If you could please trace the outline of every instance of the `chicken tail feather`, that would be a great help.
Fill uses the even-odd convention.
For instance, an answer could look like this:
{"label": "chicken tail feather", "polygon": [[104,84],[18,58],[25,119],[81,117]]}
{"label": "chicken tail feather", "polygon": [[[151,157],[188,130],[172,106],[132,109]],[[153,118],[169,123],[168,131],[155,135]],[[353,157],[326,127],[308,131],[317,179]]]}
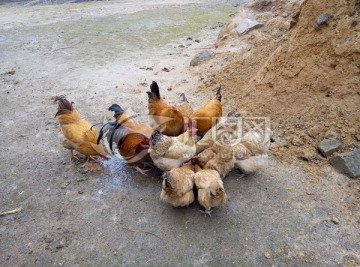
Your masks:
{"label": "chicken tail feather", "polygon": [[156,145],[161,138],[161,134],[162,135],[160,131],[159,130],[155,130],[151,137],[151,144],[152,146]]}
{"label": "chicken tail feather", "polygon": [[68,101],[65,97],[61,96],[56,96],[54,100],[58,102],[58,110],[54,117],[57,117],[59,115],[66,114],[70,114],[73,110],[73,102]]}
{"label": "chicken tail feather", "polygon": [[221,85],[219,85],[216,90],[215,97],[215,99],[219,100],[220,102],[222,97],[221,92]]}
{"label": "chicken tail feather", "polygon": [[153,99],[160,99],[160,93],[158,85],[154,80],[150,86],[150,88],[151,92],[147,92],[147,93],[149,97],[150,100],[150,98]]}
{"label": "chicken tail feather", "polygon": [[180,96],[180,103],[187,102],[187,99],[185,93],[181,93]]}
{"label": "chicken tail feather", "polygon": [[115,112],[114,117],[117,118],[118,116],[123,114],[124,112],[124,110],[117,104],[113,104],[107,109],[110,111],[111,111]]}
{"label": "chicken tail feather", "polygon": [[[109,130],[113,128],[117,125],[116,122],[107,122],[109,123],[104,124],[100,130],[99,135],[97,141],[97,143],[98,145],[103,138],[104,134],[105,133]],[[92,126],[92,127],[96,125],[96,124]]]}

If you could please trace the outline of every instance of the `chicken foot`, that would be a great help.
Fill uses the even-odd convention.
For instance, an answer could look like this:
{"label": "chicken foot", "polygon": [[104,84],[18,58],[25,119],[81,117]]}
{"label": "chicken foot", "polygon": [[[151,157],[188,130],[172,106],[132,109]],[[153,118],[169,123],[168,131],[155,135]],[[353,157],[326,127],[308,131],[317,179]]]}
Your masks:
{"label": "chicken foot", "polygon": [[70,150],[71,154],[70,159],[70,161],[75,160],[79,160],[79,158],[74,154],[74,150]]}
{"label": "chicken foot", "polygon": [[211,214],[213,210],[211,208],[209,209],[204,208],[206,209],[204,210],[200,210],[200,212],[204,213],[205,217],[207,214],[210,218],[211,216]]}

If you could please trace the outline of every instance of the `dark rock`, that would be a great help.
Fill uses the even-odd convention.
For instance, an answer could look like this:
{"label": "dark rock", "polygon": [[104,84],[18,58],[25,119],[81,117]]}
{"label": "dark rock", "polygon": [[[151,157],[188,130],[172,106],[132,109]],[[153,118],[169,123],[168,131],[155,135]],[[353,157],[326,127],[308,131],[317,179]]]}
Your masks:
{"label": "dark rock", "polygon": [[287,141],[283,138],[276,135],[272,135],[270,140],[272,141],[270,142],[274,142],[281,146],[287,147],[288,146]]}
{"label": "dark rock", "polygon": [[206,50],[199,53],[191,60],[190,65],[191,66],[196,66],[201,64],[207,61],[213,57],[213,53],[209,51]]}
{"label": "dark rock", "polygon": [[348,176],[352,178],[356,178],[360,177],[360,149],[356,149],[352,151],[340,154],[334,157],[330,160],[330,164],[340,172],[343,173],[347,174]]}
{"label": "dark rock", "polygon": [[331,138],[329,139],[325,139],[318,144],[318,149],[324,157],[327,157],[331,155],[336,151],[341,148],[342,143],[341,142],[341,141],[335,138]]}

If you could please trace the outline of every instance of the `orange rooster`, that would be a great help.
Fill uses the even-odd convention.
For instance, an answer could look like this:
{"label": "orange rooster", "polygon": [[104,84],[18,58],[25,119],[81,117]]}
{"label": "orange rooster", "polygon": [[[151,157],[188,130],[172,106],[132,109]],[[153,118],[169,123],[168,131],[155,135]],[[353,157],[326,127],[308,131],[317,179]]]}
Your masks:
{"label": "orange rooster", "polygon": [[58,103],[58,110],[54,117],[57,117],[60,124],[60,132],[59,137],[62,145],[66,148],[70,150],[71,154],[71,159],[78,159],[73,152],[75,150],[82,154],[86,156],[87,160],[91,159],[95,156],[99,156],[106,157],[107,154],[101,144],[97,144],[97,139],[98,135],[96,131],[92,129],[90,124],[85,120],[80,118],[78,111],[74,109],[72,103],[63,97],[57,97],[55,98]]}
{"label": "orange rooster", "polygon": [[126,113],[119,105],[114,104],[108,109],[115,112],[114,116],[117,122],[111,122],[106,124],[101,128],[98,143],[99,143],[102,138],[106,144],[107,142],[112,153],[113,151],[113,143],[116,143],[120,154],[124,158],[127,163],[136,167],[136,169],[143,173],[140,169],[135,166],[141,163],[153,163],[148,152],[150,138],[153,131],[151,128],[144,124],[135,121],[131,115]]}
{"label": "orange rooster", "polygon": [[197,122],[197,126],[198,130],[197,135],[202,136],[204,136],[212,127],[212,126],[216,124],[218,118],[222,116],[221,91],[221,85],[217,88],[216,93],[214,99],[210,100],[207,104],[196,110],[191,114],[190,119],[194,120]]}
{"label": "orange rooster", "polygon": [[177,110],[175,106],[169,106],[160,95],[158,84],[154,80],[150,86],[150,91],[147,92],[148,96],[148,106],[150,123],[151,127],[155,130],[160,130],[164,134],[168,136],[176,136],[182,133],[184,125],[184,119],[182,114]]}

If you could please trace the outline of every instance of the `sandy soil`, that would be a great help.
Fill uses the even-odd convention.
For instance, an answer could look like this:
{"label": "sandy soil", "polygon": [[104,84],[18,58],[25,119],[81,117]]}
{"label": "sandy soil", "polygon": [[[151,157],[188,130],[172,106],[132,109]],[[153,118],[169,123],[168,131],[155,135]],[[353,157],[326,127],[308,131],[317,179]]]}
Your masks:
{"label": "sandy soil", "polygon": [[[231,174],[225,181],[225,187],[230,199],[226,205],[215,210],[211,218],[204,217],[197,203],[183,209],[175,209],[160,202],[160,176],[155,171],[146,178],[119,161],[104,162],[104,170],[86,172],[79,163],[69,162],[69,153],[58,144],[57,125],[54,115],[57,106],[50,101],[53,95],[66,94],[83,116],[93,123],[112,118],[106,107],[113,103],[118,103],[143,115],[141,119],[146,122],[146,91],[149,83],[154,79],[158,81],[167,100],[177,102],[178,94],[185,91],[195,106],[208,100],[216,83],[224,83],[224,110],[234,109],[235,96],[240,97],[227,81],[227,77],[241,87],[246,85],[249,77],[254,76],[280,44],[286,40],[287,27],[277,33],[280,38],[262,39],[264,55],[253,60],[237,61],[235,55],[243,55],[241,51],[257,51],[258,40],[252,44],[231,38],[233,43],[217,43],[218,49],[213,46],[220,28],[237,9],[226,2],[198,1],[149,1],[144,4],[131,0],[126,1],[97,2],[55,6],[12,7],[0,6],[0,75],[1,82],[0,117],[3,151],[0,156],[0,213],[20,207],[22,211],[13,215],[0,216],[0,266],[268,266],[360,266],[360,237],[359,182],[337,173],[324,163],[308,171],[308,163],[294,160],[281,162],[276,152],[272,156],[267,169],[243,178]],[[207,64],[190,69],[189,62],[195,54],[207,48],[217,53],[215,59]],[[255,114],[248,100],[242,114]],[[241,65],[244,71],[236,72]],[[299,7],[296,3],[288,9]],[[272,131],[278,131],[276,123]]]}

